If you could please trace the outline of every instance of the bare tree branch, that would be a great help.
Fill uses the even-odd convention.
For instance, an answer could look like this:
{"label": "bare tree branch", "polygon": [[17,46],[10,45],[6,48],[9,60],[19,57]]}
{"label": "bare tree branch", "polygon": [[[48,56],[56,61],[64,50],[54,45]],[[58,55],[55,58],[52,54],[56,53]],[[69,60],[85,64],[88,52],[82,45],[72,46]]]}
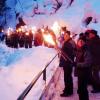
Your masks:
{"label": "bare tree branch", "polygon": [[55,3],[53,8],[55,9],[55,13],[59,10],[62,5],[62,2],[60,2],[57,0],[55,0],[57,4],[56,5]]}
{"label": "bare tree branch", "polygon": [[67,8],[71,6],[74,1],[75,0],[70,0],[69,4],[68,4]]}
{"label": "bare tree branch", "polygon": [[85,18],[83,22],[83,23],[85,26],[86,27],[89,25],[93,18],[94,17],[88,16],[90,17]]}

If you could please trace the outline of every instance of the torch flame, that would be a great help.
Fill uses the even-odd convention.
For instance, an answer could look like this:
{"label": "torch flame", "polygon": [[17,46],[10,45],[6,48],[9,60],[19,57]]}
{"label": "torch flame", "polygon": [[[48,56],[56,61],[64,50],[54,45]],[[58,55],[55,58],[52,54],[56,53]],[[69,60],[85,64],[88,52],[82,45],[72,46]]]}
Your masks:
{"label": "torch flame", "polygon": [[13,31],[13,28],[9,27],[8,29],[9,31]]}
{"label": "torch flame", "polygon": [[49,34],[44,34],[43,36],[45,41],[53,45],[55,45],[55,43],[51,35]]}
{"label": "torch flame", "polygon": [[35,34],[37,29],[36,26],[33,26],[31,29],[32,33]]}
{"label": "torch flame", "polygon": [[18,32],[21,32],[23,30],[20,28],[19,27]]}
{"label": "torch flame", "polygon": [[60,26],[56,20],[51,28],[54,32],[56,36],[58,36],[60,31]]}
{"label": "torch flame", "polygon": [[44,29],[41,29],[42,32],[44,32]]}
{"label": "torch flame", "polygon": [[26,31],[26,35],[29,35],[28,31],[27,33]]}
{"label": "torch flame", "polygon": [[10,35],[10,31],[8,29],[7,34],[9,37]]}
{"label": "torch flame", "polygon": [[1,31],[4,32],[4,30]]}

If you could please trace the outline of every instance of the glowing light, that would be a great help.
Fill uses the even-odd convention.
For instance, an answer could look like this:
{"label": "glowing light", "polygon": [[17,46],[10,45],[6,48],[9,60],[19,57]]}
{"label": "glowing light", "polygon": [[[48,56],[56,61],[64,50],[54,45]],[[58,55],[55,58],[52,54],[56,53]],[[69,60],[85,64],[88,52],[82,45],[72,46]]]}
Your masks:
{"label": "glowing light", "polygon": [[29,35],[29,33],[27,32],[24,34]]}
{"label": "glowing light", "polygon": [[44,32],[44,29],[41,29],[42,32]]}
{"label": "glowing light", "polygon": [[9,26],[8,31],[10,28]]}
{"label": "glowing light", "polygon": [[43,34],[44,40],[49,43],[53,45],[55,45],[55,41],[54,43],[52,36],[49,34]]}
{"label": "glowing light", "polygon": [[25,29],[21,28],[21,31],[24,32],[24,30]]}
{"label": "glowing light", "polygon": [[56,35],[56,36],[59,35],[60,29],[60,27],[57,21],[56,20],[51,28],[54,32]]}
{"label": "glowing light", "polygon": [[25,25],[23,28],[24,28],[24,31],[28,31],[28,26]]}
{"label": "glowing light", "polygon": [[10,32],[8,28],[7,35],[10,36]]}
{"label": "glowing light", "polygon": [[9,26],[8,30],[13,31],[13,28],[10,28]]}
{"label": "glowing light", "polygon": [[1,31],[4,32],[4,30]]}
{"label": "glowing light", "polygon": [[18,30],[15,31],[18,32]]}
{"label": "glowing light", "polygon": [[36,30],[36,26],[33,26],[32,29],[35,30]]}
{"label": "glowing light", "polygon": [[35,26],[31,28],[33,34],[35,34],[35,33],[37,29]]}
{"label": "glowing light", "polygon": [[72,38],[73,36],[71,33],[70,37]]}
{"label": "glowing light", "polygon": [[20,28],[17,30],[20,32],[23,30]]}
{"label": "glowing light", "polygon": [[62,32],[60,33],[64,35],[64,32]]}
{"label": "glowing light", "polygon": [[25,29],[29,28],[26,26],[25,26],[24,25]]}

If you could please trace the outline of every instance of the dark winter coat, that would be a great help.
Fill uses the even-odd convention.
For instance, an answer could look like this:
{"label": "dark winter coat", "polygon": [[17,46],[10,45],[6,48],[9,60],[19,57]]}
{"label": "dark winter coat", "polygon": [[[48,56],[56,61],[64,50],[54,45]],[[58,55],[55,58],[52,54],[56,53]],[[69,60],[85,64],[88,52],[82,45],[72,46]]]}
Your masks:
{"label": "dark winter coat", "polygon": [[[74,60],[74,49],[72,44],[71,43],[72,39],[67,40],[69,41],[65,41],[63,45],[61,50],[63,50],[61,51],[65,53],[65,55],[67,55],[73,62]],[[62,67],[63,67],[69,64],[72,64],[72,62],[67,59],[66,61],[61,55],[60,60],[59,66]]]}
{"label": "dark winter coat", "polygon": [[34,36],[34,44],[35,46],[39,46],[43,44],[43,37],[41,32],[37,32]]}
{"label": "dark winter coat", "polygon": [[95,37],[95,38],[90,39],[87,44],[88,44],[88,46],[92,55],[93,61],[93,65],[100,65],[100,38],[99,37]]}
{"label": "dark winter coat", "polygon": [[92,61],[92,57],[90,52],[86,45],[81,48],[77,48],[76,51],[76,63],[75,72],[75,76],[78,76],[76,75],[80,76],[81,74],[85,75],[83,74],[87,73],[89,74],[91,72],[89,72],[91,68]]}

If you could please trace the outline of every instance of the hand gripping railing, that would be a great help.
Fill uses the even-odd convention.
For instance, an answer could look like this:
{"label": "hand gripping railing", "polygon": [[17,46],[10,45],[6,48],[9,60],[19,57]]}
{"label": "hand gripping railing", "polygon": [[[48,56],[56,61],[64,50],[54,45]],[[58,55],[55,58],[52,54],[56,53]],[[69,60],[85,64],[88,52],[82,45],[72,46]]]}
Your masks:
{"label": "hand gripping railing", "polygon": [[52,61],[48,62],[44,69],[41,70],[38,74],[31,82],[27,87],[18,98],[17,100],[24,100],[24,99],[30,91],[35,84],[42,74],[43,72],[43,79],[46,83],[46,69],[56,57],[58,54],[58,53],[50,60]]}

